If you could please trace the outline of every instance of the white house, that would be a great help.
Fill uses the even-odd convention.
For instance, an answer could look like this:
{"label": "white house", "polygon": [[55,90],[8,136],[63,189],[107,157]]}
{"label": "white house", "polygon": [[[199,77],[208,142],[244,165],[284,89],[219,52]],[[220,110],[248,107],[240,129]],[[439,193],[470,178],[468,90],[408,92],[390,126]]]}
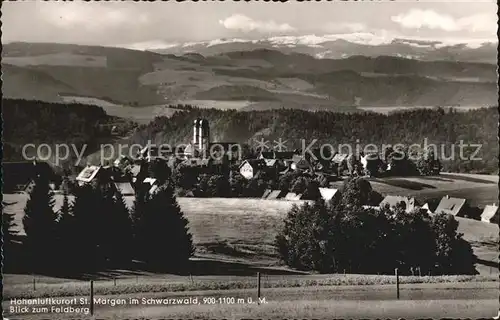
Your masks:
{"label": "white house", "polygon": [[242,163],[239,167],[239,171],[242,176],[247,179],[251,179],[261,170],[266,166],[266,163],[261,159],[250,159],[242,162]]}

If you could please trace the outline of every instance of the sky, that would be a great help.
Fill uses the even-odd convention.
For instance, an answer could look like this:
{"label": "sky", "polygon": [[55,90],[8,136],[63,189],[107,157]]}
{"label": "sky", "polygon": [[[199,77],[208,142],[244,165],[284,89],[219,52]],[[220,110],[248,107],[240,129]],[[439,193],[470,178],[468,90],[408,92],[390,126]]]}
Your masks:
{"label": "sky", "polygon": [[427,1],[320,2],[289,2],[285,3],[259,2],[97,2],[44,2],[38,1],[2,2],[2,42],[24,41],[29,42],[51,42],[115,46],[162,47],[173,43],[205,41],[223,38],[259,39],[277,36],[289,36],[368,33],[390,37],[402,37],[434,40],[449,39],[459,39],[465,41],[497,41],[497,6],[494,0],[457,1],[449,2],[435,0]]}

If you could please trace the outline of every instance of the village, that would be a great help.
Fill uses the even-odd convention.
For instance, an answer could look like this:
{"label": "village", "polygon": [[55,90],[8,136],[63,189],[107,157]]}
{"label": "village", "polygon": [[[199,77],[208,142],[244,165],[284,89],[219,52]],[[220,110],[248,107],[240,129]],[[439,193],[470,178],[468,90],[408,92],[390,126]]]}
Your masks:
{"label": "village", "polygon": [[[313,149],[312,152],[263,150],[245,158],[237,143],[229,142],[211,142],[209,122],[205,119],[196,119],[193,124],[193,140],[179,151],[166,153],[156,146],[145,147],[132,158],[121,154],[111,165],[86,165],[78,175],[62,178],[54,173],[50,166],[43,162],[4,163],[4,170],[7,174],[4,179],[7,192],[30,193],[34,185],[32,168],[48,176],[55,194],[72,193],[76,187],[88,184],[108,186],[118,191],[126,198],[132,198],[140,190],[154,194],[158,187],[174,177],[183,190],[178,194],[185,197],[205,197],[210,196],[259,198],[265,200],[282,200],[286,201],[315,200],[308,195],[309,182],[313,181],[318,194],[326,201],[330,201],[342,194],[340,188],[332,187],[334,181],[341,181],[349,177],[389,177],[421,175],[433,176],[439,175],[441,168],[440,160],[433,157],[425,159],[423,169],[403,155],[399,161],[392,160],[400,150],[391,150],[392,158],[382,154],[322,154],[320,149]],[[364,205],[365,208],[377,209],[388,205],[392,208],[402,204],[407,212],[420,208],[430,213],[446,213],[454,216],[470,218],[490,223],[497,223],[499,212],[497,203],[480,208],[470,206],[467,199],[451,197],[446,195],[437,201],[418,203],[415,197],[393,194],[380,197],[379,204]],[[227,188],[231,188],[230,183],[239,179],[238,183],[252,185],[252,192],[235,194],[214,192],[210,195],[198,192],[204,176],[210,184],[210,178],[218,177],[227,183]],[[304,183],[295,182],[303,178]]]}

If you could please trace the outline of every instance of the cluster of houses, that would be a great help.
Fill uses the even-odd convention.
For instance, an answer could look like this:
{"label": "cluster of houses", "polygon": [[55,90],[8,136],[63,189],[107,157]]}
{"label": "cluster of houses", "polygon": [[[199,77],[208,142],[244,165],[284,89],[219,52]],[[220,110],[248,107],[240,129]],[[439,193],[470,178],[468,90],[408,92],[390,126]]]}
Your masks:
{"label": "cluster of houses", "polygon": [[[430,214],[444,213],[459,217],[468,217],[472,209],[468,204],[466,199],[446,196],[442,197],[440,201],[435,204],[429,203],[419,206],[415,198],[403,196],[388,195],[382,200],[378,206],[371,206],[365,205],[364,208],[378,210],[387,206],[391,208],[403,205],[406,212],[411,212],[416,209],[424,209]],[[263,199],[274,200],[282,199],[283,200],[301,200],[303,195],[279,190],[266,190],[262,196]],[[499,208],[497,204],[485,205],[485,207],[480,215],[481,221],[485,222],[498,224],[499,220]],[[339,189],[327,188],[319,188],[322,197],[325,201],[329,201],[341,195]]]}
{"label": "cluster of houses", "polygon": [[[139,187],[148,189],[151,194],[166,180],[174,168],[179,166],[197,170],[201,173],[207,173],[229,175],[230,169],[236,167],[244,178],[251,179],[261,172],[266,172],[277,177],[293,170],[314,175],[321,174],[326,177],[340,177],[352,173],[360,168],[351,168],[349,159],[354,155],[340,154],[322,155],[319,149],[303,154],[298,151],[291,152],[263,151],[254,159],[241,160],[241,149],[237,143],[223,142],[211,143],[209,123],[206,119],[195,119],[193,127],[193,141],[181,150],[176,150],[176,154],[166,153],[160,148],[153,146],[144,147],[134,160],[122,155],[111,165],[104,166],[88,165],[75,178],[77,185],[92,184],[106,184],[121,192],[125,196],[133,196]],[[55,191],[64,188],[62,181],[58,181],[47,163],[46,162],[4,163],[4,192],[9,193],[13,190],[22,190],[28,193],[34,185],[32,179],[35,172],[50,175],[50,180],[55,182],[50,185]],[[468,207],[465,199],[452,198],[445,196],[434,209],[428,203],[420,207],[431,213],[445,212],[457,216],[467,216]],[[405,203],[406,210],[410,211],[418,206],[413,198],[394,196],[387,196],[377,208],[387,204],[394,206],[401,202]],[[278,190],[266,190],[262,196],[263,199],[301,200],[302,195]],[[481,215],[482,222],[498,222],[498,205],[487,205]],[[339,190],[331,188],[320,188],[321,196],[327,201],[339,195]],[[370,161],[380,161],[379,157],[361,155],[360,164],[366,169]],[[207,156],[210,149],[211,156]]]}

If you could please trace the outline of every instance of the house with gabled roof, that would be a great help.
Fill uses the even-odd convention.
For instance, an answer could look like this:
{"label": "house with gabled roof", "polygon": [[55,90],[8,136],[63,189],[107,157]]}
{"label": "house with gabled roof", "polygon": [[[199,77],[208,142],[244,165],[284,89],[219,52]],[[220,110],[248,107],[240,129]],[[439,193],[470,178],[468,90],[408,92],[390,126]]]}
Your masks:
{"label": "house with gabled roof", "polygon": [[273,190],[268,196],[266,199],[271,200],[279,199],[285,197],[287,193],[287,191],[279,190]]}
{"label": "house with gabled roof", "polygon": [[415,198],[411,198],[403,196],[399,196],[389,195],[383,199],[379,205],[380,208],[387,206],[392,209],[396,207],[401,204],[403,204],[405,208],[405,212],[412,212],[416,207],[416,203]]}
{"label": "house with gabled roof", "polygon": [[491,223],[498,223],[499,221],[499,210],[498,205],[494,204],[492,205],[486,205],[481,215],[481,221]]}
{"label": "house with gabled roof", "polygon": [[88,183],[89,183],[94,180],[97,176],[102,167],[100,166],[88,165],[80,172],[76,178],[76,181],[78,181],[78,184],[81,185]]}
{"label": "house with gabled roof", "polygon": [[262,199],[266,199],[270,194],[272,191],[271,189],[266,189],[264,192],[263,196],[262,194]]}
{"label": "house with gabled roof", "polygon": [[265,161],[262,159],[249,159],[242,162],[239,167],[239,171],[242,176],[247,179],[251,179],[255,177],[259,171],[260,171],[267,167]]}
{"label": "house with gabled roof", "polygon": [[292,160],[291,166],[289,167],[293,170],[298,171],[313,171],[313,168],[310,162],[304,156],[300,155],[293,155]]}
{"label": "house with gabled roof", "polygon": [[321,196],[325,201],[329,201],[340,196],[340,192],[339,189],[328,188],[324,188],[320,187],[319,189]]}
{"label": "house with gabled roof", "polygon": [[292,201],[296,201],[301,199],[302,198],[302,194],[292,193],[294,192],[290,192],[285,195],[285,200]]}
{"label": "house with gabled roof", "polygon": [[135,195],[135,191],[130,182],[115,182],[114,185],[117,191],[118,191],[124,196],[131,196]]}
{"label": "house with gabled roof", "polygon": [[443,213],[450,214],[456,216],[463,216],[465,215],[467,210],[466,200],[467,199],[450,197],[447,195],[442,198],[437,207],[434,213]]}

